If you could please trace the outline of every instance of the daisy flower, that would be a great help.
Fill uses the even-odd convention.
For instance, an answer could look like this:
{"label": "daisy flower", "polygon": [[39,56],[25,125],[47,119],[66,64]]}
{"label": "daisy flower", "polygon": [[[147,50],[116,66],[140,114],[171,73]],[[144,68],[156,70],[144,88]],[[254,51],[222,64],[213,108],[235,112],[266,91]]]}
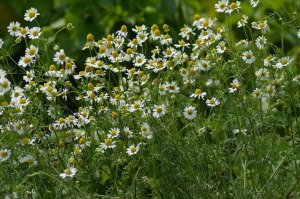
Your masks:
{"label": "daisy flower", "polygon": [[38,52],[38,48],[36,46],[32,45],[31,44],[29,48],[26,48],[25,53],[27,55],[31,56],[32,57],[36,56]]}
{"label": "daisy flower", "polygon": [[164,115],[165,115],[166,111],[166,107],[163,103],[162,105],[154,105],[153,114],[154,117],[158,118]]}
{"label": "daisy flower", "polygon": [[128,110],[128,111],[133,112],[137,110],[141,110],[144,106],[144,102],[140,100],[136,101],[132,104],[130,106]]}
{"label": "daisy flower", "polygon": [[186,107],[185,106],[183,113],[184,117],[187,119],[191,120],[195,118],[197,114],[197,110],[194,108],[196,107],[190,106]]}
{"label": "daisy flower", "polygon": [[158,91],[160,95],[165,95],[166,93],[166,91],[167,89],[165,84],[159,84],[159,86]]}
{"label": "daisy flower", "polygon": [[247,19],[248,21],[248,16],[244,15],[242,17],[238,22],[237,26],[238,28],[243,27],[248,23]]}
{"label": "daisy flower", "polygon": [[259,2],[259,0],[250,0],[250,4],[253,8],[257,6]]}
{"label": "daisy flower", "polygon": [[219,54],[220,52],[220,54],[225,52],[226,50],[226,42],[225,41],[221,41],[217,46],[216,49]]}
{"label": "daisy flower", "polygon": [[250,50],[248,51],[246,51],[242,53],[242,59],[248,64],[250,64],[254,62],[256,58],[255,57],[253,54],[254,53]]}
{"label": "daisy flower", "polygon": [[130,129],[129,127],[124,127],[123,130],[126,137],[131,138],[133,137],[133,133]]}
{"label": "daisy flower", "polygon": [[34,27],[30,29],[29,32],[28,37],[31,39],[38,39],[40,36],[42,32],[41,33],[41,28],[39,27]]}
{"label": "daisy flower", "polygon": [[251,95],[255,98],[261,98],[262,97],[262,93],[261,89],[257,88],[254,90],[253,91]]}
{"label": "daisy flower", "polygon": [[189,96],[191,97],[200,99],[201,98],[204,100],[205,95],[206,97],[206,92],[201,92],[203,91],[199,88],[197,88],[194,93]]}
{"label": "daisy flower", "polygon": [[267,67],[272,65],[273,62],[274,64],[275,57],[274,56],[270,54],[271,55],[269,55],[263,60],[264,64],[264,66],[266,66]]}
{"label": "daisy flower", "polygon": [[139,147],[141,146],[137,145],[137,146],[133,144],[127,148],[126,153],[130,156],[136,154],[137,154],[138,150],[139,152]]}
{"label": "daisy flower", "polygon": [[263,49],[267,43],[267,40],[265,36],[259,36],[255,41],[255,45],[258,47],[256,48]]}
{"label": "daisy flower", "polygon": [[133,62],[134,64],[134,66],[139,67],[141,67],[147,60],[143,54],[140,54],[136,56]]}
{"label": "daisy flower", "polygon": [[240,83],[239,83],[238,79],[234,79],[230,85],[232,86],[229,88],[229,92],[232,93],[236,92],[239,87],[240,87]]}
{"label": "daisy flower", "polygon": [[55,53],[54,58],[53,57],[54,62],[56,62],[58,64],[63,65],[66,60],[66,55],[63,49],[60,49],[60,51]]}
{"label": "daisy flower", "polygon": [[28,9],[24,15],[24,20],[27,21],[32,21],[39,15],[41,14],[39,13],[38,12],[36,8],[31,8],[29,9]]}
{"label": "daisy flower", "polygon": [[151,139],[153,137],[153,133],[151,132],[150,127],[148,124],[149,123],[144,122],[141,126],[141,132],[142,136],[148,139]]}
{"label": "daisy flower", "polygon": [[37,162],[34,156],[30,155],[26,155],[28,156],[23,157],[20,162],[23,163],[27,163],[29,167],[37,165]]}
{"label": "daisy flower", "polygon": [[294,77],[293,80],[294,82],[300,85],[300,75],[298,75]]}
{"label": "daisy flower", "polygon": [[24,68],[28,66],[29,66],[35,62],[35,61],[34,57],[29,55],[24,55],[26,56],[21,57],[18,63],[18,65]]}
{"label": "daisy flower", "polygon": [[101,151],[103,152],[107,149],[111,148],[112,149],[116,147],[116,141],[114,141],[110,138],[106,138],[108,139],[105,139],[103,143],[99,144],[101,145]]}
{"label": "daisy flower", "polygon": [[20,28],[20,23],[18,22],[11,22],[7,27],[8,31],[11,36],[17,36],[19,34]]}
{"label": "daisy flower", "polygon": [[8,92],[11,88],[11,83],[6,77],[2,77],[1,79],[0,77],[0,96],[1,96]]}
{"label": "daisy flower", "polygon": [[217,1],[219,2],[215,4],[215,6],[216,12],[223,13],[225,13],[228,7],[228,0],[220,0],[222,1]]}
{"label": "daisy flower", "polygon": [[0,152],[0,162],[3,162],[9,159],[11,155],[11,150],[7,149],[1,149]]}
{"label": "daisy flower", "polygon": [[179,92],[179,88],[176,83],[177,82],[172,81],[174,82],[168,83],[170,82],[167,82],[165,87],[166,87],[167,90],[171,93],[178,93]]}
{"label": "daisy flower", "polygon": [[265,68],[260,68],[259,70],[255,72],[255,75],[259,78],[257,79],[263,80],[267,79],[269,76],[269,71]]}
{"label": "daisy flower", "polygon": [[226,9],[226,13],[230,13],[229,14],[236,10],[237,10],[238,12],[241,7],[240,6],[241,2],[239,1],[235,1],[237,2],[233,2],[229,5],[227,11]]}
{"label": "daisy flower", "polygon": [[78,170],[74,167],[68,167],[68,168],[64,170],[64,172],[59,175],[60,177],[64,179],[64,178],[69,177],[74,177],[76,173]]}
{"label": "daisy flower", "polygon": [[268,85],[265,87],[266,95],[267,96],[271,96],[275,95],[275,86],[273,85]]}
{"label": "daisy flower", "polygon": [[109,138],[117,138],[118,137],[120,133],[120,129],[118,128],[112,128],[109,130],[109,134],[106,136]]}
{"label": "daisy flower", "polygon": [[280,69],[284,67],[289,65],[292,61],[292,59],[287,56],[288,57],[283,57],[279,59],[275,65],[274,66],[273,64],[274,68]]}
{"label": "daisy flower", "polygon": [[198,65],[199,70],[204,71],[208,71],[212,68],[211,67],[210,61],[204,60],[200,60],[197,65]]}
{"label": "daisy flower", "polygon": [[27,27],[21,27],[19,32],[18,32],[16,36],[25,38],[26,36],[29,32],[29,28]]}
{"label": "daisy flower", "polygon": [[207,99],[206,102],[207,106],[210,107],[214,107],[219,105],[221,103],[214,97],[211,99]]}

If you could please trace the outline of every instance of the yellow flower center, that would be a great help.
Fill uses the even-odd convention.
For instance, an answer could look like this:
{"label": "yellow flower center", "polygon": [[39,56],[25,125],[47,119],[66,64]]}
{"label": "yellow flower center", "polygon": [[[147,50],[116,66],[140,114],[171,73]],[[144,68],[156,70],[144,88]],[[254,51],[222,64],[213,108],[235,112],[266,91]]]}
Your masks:
{"label": "yellow flower center", "polygon": [[105,145],[107,146],[111,146],[112,144],[112,139],[105,139]]}
{"label": "yellow flower center", "polygon": [[157,113],[161,113],[163,111],[162,107],[157,107],[156,110]]}
{"label": "yellow flower center", "polygon": [[140,108],[140,104],[136,102],[135,102],[133,106],[135,109],[136,109]]}
{"label": "yellow flower center", "polygon": [[59,118],[58,123],[60,124],[64,124],[65,123],[65,119],[63,118]]}
{"label": "yellow flower center", "polygon": [[201,94],[202,90],[201,92],[201,89],[196,89],[195,92],[195,94],[199,94],[197,95]]}
{"label": "yellow flower center", "polygon": [[70,175],[72,174],[72,170],[68,168],[65,170],[65,174]]}
{"label": "yellow flower center", "polygon": [[26,57],[25,56],[23,60],[25,64],[27,64],[31,62],[31,57],[27,56]]}
{"label": "yellow flower center", "polygon": [[7,81],[3,81],[5,82],[2,82],[1,86],[3,86],[1,87],[5,89],[9,87],[7,86],[9,85]]}
{"label": "yellow flower center", "polygon": [[131,146],[130,149],[131,153],[135,153],[137,149],[136,148],[135,146]]}
{"label": "yellow flower center", "polygon": [[34,18],[36,16],[36,12],[34,11],[30,11],[28,14],[29,18]]}
{"label": "yellow flower center", "polygon": [[188,115],[192,115],[193,114],[193,110],[192,109],[188,109],[187,112]]}
{"label": "yellow flower center", "polygon": [[289,62],[287,60],[283,59],[282,61],[281,59],[281,64],[284,65],[285,65]]}
{"label": "yellow flower center", "polygon": [[4,152],[1,152],[1,157],[3,158],[7,157],[8,153],[6,151],[2,151]]}
{"label": "yellow flower center", "polygon": [[238,7],[236,3],[232,2],[234,3],[231,3],[230,8],[233,10],[237,9],[237,7]]}
{"label": "yellow flower center", "polygon": [[24,98],[20,98],[22,99],[19,99],[20,104],[25,104],[26,103],[26,99]]}

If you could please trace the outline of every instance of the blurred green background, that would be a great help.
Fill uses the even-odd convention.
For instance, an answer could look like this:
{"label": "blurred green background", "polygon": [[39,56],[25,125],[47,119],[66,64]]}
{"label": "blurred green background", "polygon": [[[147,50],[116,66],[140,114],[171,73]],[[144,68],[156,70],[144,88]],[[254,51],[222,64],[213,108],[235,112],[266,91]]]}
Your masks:
{"label": "blurred green background", "polygon": [[[0,37],[9,42],[10,37],[7,32],[7,25],[12,21],[19,21],[22,26],[35,26],[32,23],[24,22],[23,17],[26,10],[32,7],[37,8],[41,15],[37,18],[40,26],[43,27],[43,32],[44,36],[51,36],[62,27],[69,23],[73,24],[75,28],[70,31],[65,31],[60,34],[56,41],[67,53],[70,57],[75,58],[80,54],[80,51],[86,41],[86,35],[91,32],[97,41],[108,34],[118,30],[124,23],[130,28],[135,26],[144,24],[150,26],[155,23],[161,27],[165,23],[169,25],[171,29],[171,35],[176,36],[183,25],[192,23],[194,14],[199,14],[206,17],[217,17],[224,21],[223,14],[216,13],[214,9],[214,5],[218,0],[213,0],[209,1],[205,0],[8,0],[0,0]],[[268,0],[262,1],[254,11],[249,4],[249,0],[242,1],[242,9],[239,14],[234,14],[231,16],[230,25],[237,40],[242,35],[236,27],[237,20],[244,14],[249,15],[249,22],[256,20],[261,20],[260,16],[268,17],[272,15],[276,20],[271,21],[271,32],[270,36],[273,42],[280,47],[283,38],[285,45],[285,52],[295,52],[295,44],[299,44],[299,39],[296,37],[298,28],[300,30],[300,18],[298,13],[300,13],[300,0]],[[279,18],[282,18],[281,23],[278,23]],[[272,8],[277,13],[273,13]],[[278,34],[279,29],[282,34]]]}

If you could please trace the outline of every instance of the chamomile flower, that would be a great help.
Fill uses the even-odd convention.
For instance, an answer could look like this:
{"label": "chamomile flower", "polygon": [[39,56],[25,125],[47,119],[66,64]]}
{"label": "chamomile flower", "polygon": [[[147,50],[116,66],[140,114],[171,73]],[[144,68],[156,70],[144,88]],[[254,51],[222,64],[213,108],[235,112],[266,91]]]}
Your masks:
{"label": "chamomile flower", "polygon": [[18,36],[19,32],[21,27],[20,28],[20,23],[18,22],[11,22],[7,27],[8,31],[11,36]]}
{"label": "chamomile flower", "polygon": [[195,118],[197,114],[197,112],[196,108],[192,106],[187,106],[189,107],[185,107],[183,113],[184,117],[187,119],[191,120]]}
{"label": "chamomile flower", "polygon": [[59,174],[60,177],[64,179],[64,178],[69,177],[74,177],[76,174],[78,170],[76,169],[78,168],[72,167],[67,167],[69,168],[65,169],[63,173]]}
{"label": "chamomile flower", "polygon": [[254,56],[252,51],[250,50],[248,51],[246,51],[242,53],[242,59],[246,62],[244,63],[251,64],[255,61],[255,58],[256,60],[255,56]]}
{"label": "chamomile flower", "polygon": [[167,88],[165,84],[159,84],[158,91],[160,95],[165,95],[167,90]]}
{"label": "chamomile flower", "polygon": [[21,27],[19,32],[18,32],[16,36],[20,37],[21,39],[23,37],[24,38],[28,35],[29,31],[29,28],[27,27]]}
{"label": "chamomile flower", "polygon": [[24,68],[33,64],[35,61],[34,57],[29,55],[24,55],[26,56],[21,57],[18,63],[18,65]]}
{"label": "chamomile flower", "polygon": [[162,105],[154,105],[153,113],[153,117],[159,118],[163,116],[164,114],[165,116],[166,111],[166,107],[163,103]]}
{"label": "chamomile flower", "polygon": [[275,86],[273,85],[267,85],[265,88],[265,93],[266,91],[265,95],[269,97],[272,96],[276,95],[275,94]]}
{"label": "chamomile flower", "polygon": [[263,49],[267,43],[267,40],[265,36],[259,36],[255,41],[255,45],[258,47],[256,48]]}
{"label": "chamomile flower", "polygon": [[225,13],[228,7],[228,0],[219,0],[221,1],[217,1],[219,2],[215,4],[215,6],[216,12],[223,13]]}
{"label": "chamomile flower", "polygon": [[247,19],[248,21],[248,16],[244,15],[242,17],[238,22],[237,26],[238,28],[246,26],[247,22],[248,23]]}
{"label": "chamomile flower", "polygon": [[109,134],[106,136],[109,138],[117,138],[118,137],[120,133],[120,129],[118,128],[112,128],[109,130]]}
{"label": "chamomile flower", "polygon": [[293,80],[294,82],[300,85],[300,75],[298,75],[294,77]]}
{"label": "chamomile flower", "polygon": [[11,155],[11,150],[9,149],[0,149],[0,162],[3,162],[9,159]]}
{"label": "chamomile flower", "polygon": [[240,83],[239,83],[238,79],[234,79],[230,85],[232,86],[229,88],[229,92],[232,93],[236,92],[239,87],[240,87]]}
{"label": "chamomile flower", "polygon": [[30,29],[29,32],[28,37],[31,39],[38,39],[42,33],[41,30],[41,28],[39,27],[34,27]]}
{"label": "chamomile flower", "polygon": [[265,68],[260,68],[259,70],[255,72],[255,76],[256,75],[258,79],[262,80],[266,80],[269,76],[269,71]]}
{"label": "chamomile flower", "polygon": [[28,71],[26,71],[26,75],[23,76],[23,80],[26,82],[29,82],[33,80],[35,76],[35,72],[32,70]]}
{"label": "chamomile flower", "polygon": [[255,98],[261,98],[262,97],[262,93],[261,89],[257,88],[255,89],[254,89],[251,95]]}
{"label": "chamomile flower", "polygon": [[28,9],[24,15],[24,20],[27,21],[32,21],[39,15],[41,14],[39,13],[38,12],[36,8],[31,8],[29,9]]}
{"label": "chamomile flower", "polygon": [[27,163],[29,167],[31,167],[37,165],[37,161],[36,161],[35,157],[29,154],[30,155],[27,155],[22,158],[21,158],[20,162],[23,163]]}
{"label": "chamomile flower", "polygon": [[138,145],[133,144],[127,148],[126,153],[130,156],[138,153],[139,149],[140,146]]}
{"label": "chamomile flower", "polygon": [[225,52],[227,48],[226,47],[226,42],[225,41],[221,41],[217,46],[216,49],[219,54],[220,52],[220,54]]}
{"label": "chamomile flower", "polygon": [[253,8],[257,6],[259,2],[259,0],[250,0],[250,4]]}
{"label": "chamomile flower", "polygon": [[206,105],[209,107],[215,107],[219,105],[220,104],[219,100],[218,100],[214,97],[211,99],[207,99],[206,101]]}
{"label": "chamomile flower", "polygon": [[172,83],[167,82],[165,86],[166,88],[169,92],[170,93],[178,93],[179,92],[179,88],[176,83],[175,81],[170,82]]}
{"label": "chamomile flower", "polygon": [[145,63],[147,60],[144,55],[145,54],[138,54],[135,58],[133,62],[134,64],[134,66],[139,67],[141,67],[144,63],[145,65]]}
{"label": "chamomile flower", "polygon": [[141,132],[142,136],[148,139],[151,139],[153,137],[153,133],[150,129],[150,127],[148,123],[147,122],[143,122],[143,124],[141,126]]}
{"label": "chamomile flower", "polygon": [[35,57],[37,55],[38,51],[38,47],[34,46],[35,45],[30,45],[29,49],[28,47],[27,49],[26,47],[25,54],[30,56],[32,57]]}
{"label": "chamomile flower", "polygon": [[202,91],[200,88],[197,88],[194,93],[189,96],[193,98],[198,98],[198,99],[202,98],[204,101],[204,97],[205,97],[207,93]]}
{"label": "chamomile flower", "polygon": [[274,63],[275,57],[274,56],[270,54],[270,55],[267,56],[263,61],[265,67],[269,67],[270,66]]}
{"label": "chamomile flower", "polygon": [[104,151],[108,149],[112,149],[116,147],[116,141],[113,141],[112,138],[109,138],[105,139],[103,143],[100,144],[101,148],[100,151],[104,152]]}
{"label": "chamomile flower", "polygon": [[130,106],[128,110],[129,112],[133,112],[137,110],[141,110],[144,106],[144,102],[140,100],[136,101],[132,104]]}
{"label": "chamomile flower", "polygon": [[237,10],[238,12],[241,7],[240,6],[241,2],[239,1],[235,1],[237,2],[233,2],[229,5],[227,11],[226,9],[226,13],[230,13],[229,14],[236,10]]}
{"label": "chamomile flower", "polygon": [[273,68],[280,69],[284,67],[289,65],[292,61],[292,60],[291,58],[287,56],[288,57],[283,57],[279,59],[275,65],[272,65],[275,67]]}
{"label": "chamomile flower", "polygon": [[212,66],[211,67],[210,61],[204,60],[200,60],[197,64],[199,70],[204,71],[209,71],[210,70]]}
{"label": "chamomile flower", "polygon": [[56,52],[53,59],[54,61],[55,62],[60,65],[63,65],[66,60],[66,55],[63,49],[61,49],[57,52]]}
{"label": "chamomile flower", "polygon": [[131,131],[129,127],[124,127],[123,130],[125,136],[129,138],[132,138],[133,136],[133,134],[132,129]]}
{"label": "chamomile flower", "polygon": [[0,96],[1,96],[8,92],[11,88],[11,83],[6,77],[2,77],[1,79],[0,77]]}

